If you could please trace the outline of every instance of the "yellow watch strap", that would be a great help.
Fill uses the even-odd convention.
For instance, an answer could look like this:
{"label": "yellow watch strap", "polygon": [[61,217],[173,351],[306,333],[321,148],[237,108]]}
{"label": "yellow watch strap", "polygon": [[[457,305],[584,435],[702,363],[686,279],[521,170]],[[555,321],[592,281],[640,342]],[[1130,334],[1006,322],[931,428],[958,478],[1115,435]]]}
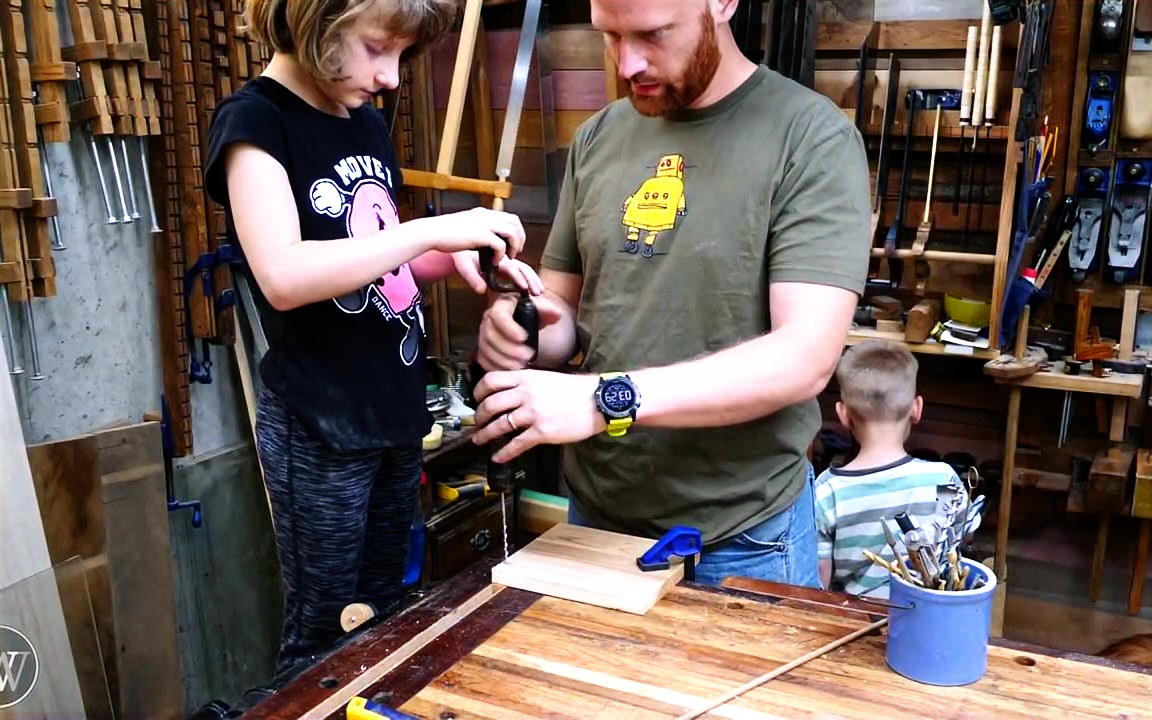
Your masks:
{"label": "yellow watch strap", "polygon": [[621,418],[608,421],[606,429],[607,434],[612,437],[619,437],[624,435],[633,423],[632,418]]}

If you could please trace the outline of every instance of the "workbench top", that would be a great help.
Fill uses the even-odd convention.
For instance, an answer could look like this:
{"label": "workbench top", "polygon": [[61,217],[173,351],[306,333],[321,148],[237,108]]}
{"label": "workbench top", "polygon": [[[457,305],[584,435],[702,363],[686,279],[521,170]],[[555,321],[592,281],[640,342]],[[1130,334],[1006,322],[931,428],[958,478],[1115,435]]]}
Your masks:
{"label": "workbench top", "polygon": [[[490,564],[481,562],[393,618],[368,629],[278,693],[244,715],[244,719],[345,718],[344,707],[353,695],[377,699],[418,717],[443,720],[552,718],[640,720],[677,717],[767,672],[883,617],[884,609],[840,594],[751,581],[736,588],[706,588],[686,583],[674,588],[643,617],[489,584]],[[1099,659],[993,640],[986,677],[969,687],[936,688],[904,679],[885,665],[885,630],[821,656],[701,717],[712,718],[834,717],[839,718],[1152,718],[1152,673]]]}

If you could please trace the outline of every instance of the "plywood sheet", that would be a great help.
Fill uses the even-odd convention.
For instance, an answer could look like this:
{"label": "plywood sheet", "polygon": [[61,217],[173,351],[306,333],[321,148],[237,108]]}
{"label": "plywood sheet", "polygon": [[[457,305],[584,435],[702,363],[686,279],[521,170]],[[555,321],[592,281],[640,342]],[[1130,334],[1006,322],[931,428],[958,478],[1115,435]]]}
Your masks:
{"label": "plywood sheet", "polygon": [[555,526],[492,569],[492,582],[511,587],[598,606],[643,615],[671,588],[683,578],[684,566],[677,562],[666,570],[645,572],[639,569],[635,561],[653,545],[653,540],[563,523]]}

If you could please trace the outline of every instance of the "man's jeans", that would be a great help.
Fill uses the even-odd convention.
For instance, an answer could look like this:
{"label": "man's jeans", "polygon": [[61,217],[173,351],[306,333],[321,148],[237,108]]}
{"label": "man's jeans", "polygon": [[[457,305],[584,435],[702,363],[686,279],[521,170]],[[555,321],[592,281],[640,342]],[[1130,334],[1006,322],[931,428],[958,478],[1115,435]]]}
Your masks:
{"label": "man's jeans", "polygon": [[[696,567],[696,583],[718,586],[724,578],[731,576],[746,577],[776,582],[817,588],[821,587],[819,579],[813,493],[814,475],[810,465],[807,480],[803,491],[794,503],[776,515],[715,547],[708,548],[702,554]],[[569,503],[568,522],[575,525],[588,525]]]}

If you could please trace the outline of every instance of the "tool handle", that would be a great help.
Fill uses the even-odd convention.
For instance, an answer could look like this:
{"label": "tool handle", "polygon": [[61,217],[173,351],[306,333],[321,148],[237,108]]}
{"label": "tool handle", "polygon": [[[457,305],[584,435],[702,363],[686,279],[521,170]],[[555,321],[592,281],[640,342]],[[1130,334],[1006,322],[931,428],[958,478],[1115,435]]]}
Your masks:
{"label": "tool handle", "polygon": [[907,533],[915,529],[915,527],[910,518],[906,512],[902,512],[893,518],[896,521],[902,533]]}
{"label": "tool handle", "polygon": [[938,104],[936,110],[928,180],[925,205],[922,220],[922,224],[927,224],[930,220],[935,168],[940,126],[941,122],[942,106]]}
{"label": "tool handle", "polygon": [[967,36],[966,51],[963,74],[963,81],[960,115],[960,125],[967,125],[971,121],[973,101],[975,71],[977,52],[978,30],[974,24],[967,28]]}
{"label": "tool handle", "polygon": [[536,352],[539,346],[539,317],[536,307],[531,298],[526,292],[522,292],[513,311],[513,318],[528,334],[526,344]]}
{"label": "tool handle", "polygon": [[983,10],[978,47],[977,64],[975,82],[975,92],[972,110],[972,124],[978,126],[983,124],[983,117],[986,101],[987,75],[989,60],[989,48],[991,33],[991,21],[990,8],[987,1],[982,2]]}
{"label": "tool handle", "polygon": [[1000,66],[1001,44],[1001,26],[994,26],[992,36],[988,72],[984,118],[984,124],[988,126],[995,124],[995,119],[997,111],[998,89],[998,79]]}
{"label": "tool handle", "polygon": [[911,157],[911,151],[914,140],[915,122],[917,110],[920,103],[921,91],[912,89],[908,94],[909,107],[907,121],[904,155],[901,172],[900,190],[895,218],[892,226],[898,235],[903,223],[907,196]]}

